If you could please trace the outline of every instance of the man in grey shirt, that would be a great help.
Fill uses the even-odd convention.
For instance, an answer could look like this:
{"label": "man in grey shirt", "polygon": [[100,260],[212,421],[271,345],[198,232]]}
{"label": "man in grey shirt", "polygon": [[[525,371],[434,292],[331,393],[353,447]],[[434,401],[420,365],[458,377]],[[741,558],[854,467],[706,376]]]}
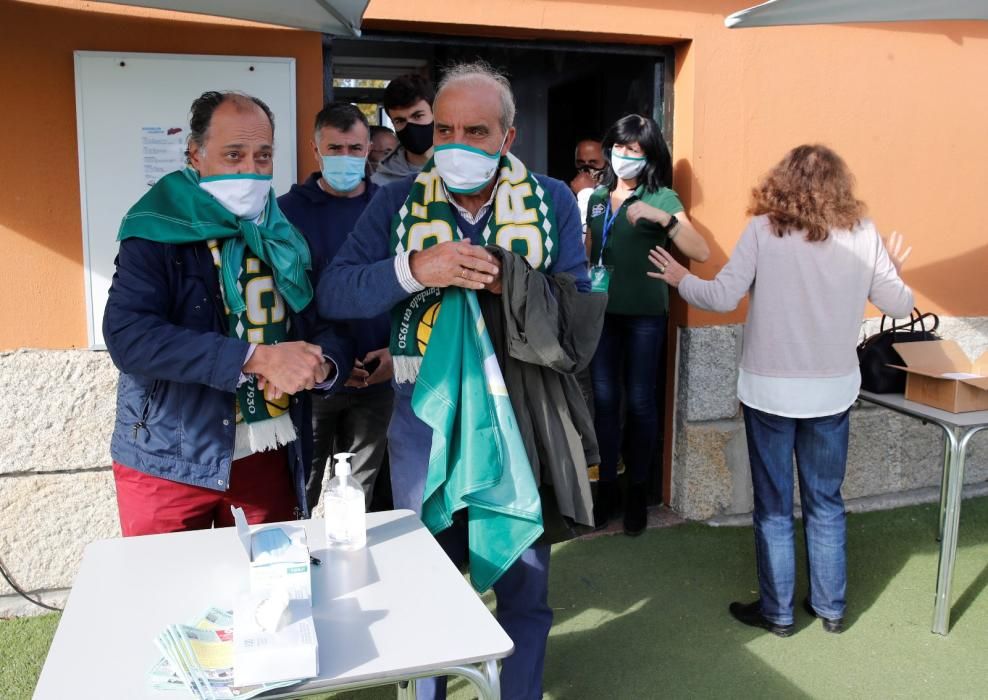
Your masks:
{"label": "man in grey shirt", "polygon": [[432,155],[433,123],[432,105],[434,97],[434,88],[427,79],[417,74],[406,74],[392,80],[384,91],[383,106],[394,126],[400,145],[394,152],[379,164],[371,179],[375,184],[384,185],[419,172]]}

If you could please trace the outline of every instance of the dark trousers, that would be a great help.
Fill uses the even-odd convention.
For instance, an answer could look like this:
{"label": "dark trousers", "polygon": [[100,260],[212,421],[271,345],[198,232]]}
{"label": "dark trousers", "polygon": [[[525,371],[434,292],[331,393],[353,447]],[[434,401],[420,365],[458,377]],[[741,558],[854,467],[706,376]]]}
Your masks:
{"label": "dark trousers", "polygon": [[326,476],[327,459],[340,452],[350,452],[355,454],[351,461],[353,477],[360,483],[365,495],[365,506],[369,509],[377,476],[386,453],[388,427],[395,397],[391,388],[376,388],[359,392],[341,392],[327,397],[314,392],[312,400],[313,434],[313,458],[311,471],[306,486],[306,494],[310,510],[314,509],[319,501]]}
{"label": "dark trousers", "polygon": [[[546,544],[529,547],[493,586],[497,601],[496,618],[511,639],[515,647],[513,653],[503,661],[500,677],[503,700],[537,700],[542,697],[542,678],[547,639],[552,623],[552,609],[547,605],[550,549]],[[403,397],[399,391],[391,424],[389,445],[392,489],[395,509],[411,509],[420,515],[432,435],[432,430],[414,415],[410,403],[411,388]],[[467,555],[467,536],[466,523],[458,519],[451,527],[437,536],[437,541],[457,565],[464,563]],[[446,678],[419,679],[416,684],[418,700],[439,700],[446,697]]]}
{"label": "dark trousers", "polygon": [[622,370],[626,407],[623,457],[633,484],[643,484],[648,481],[649,470],[654,461],[659,427],[659,418],[656,391],[658,364],[665,338],[667,325],[667,316],[627,316],[607,313],[597,349],[591,364],[595,412],[594,422],[601,455],[600,481],[614,481],[617,477],[617,463],[622,444],[621,422]]}
{"label": "dark trousers", "polygon": [[[526,550],[521,556],[498,580],[493,587],[497,602],[496,619],[514,643],[514,652],[503,660],[500,675],[502,700],[539,700],[542,696],[542,680],[547,641],[554,615],[548,604],[548,588],[550,549],[549,545],[535,545]],[[467,561],[467,529],[465,520],[457,519],[453,526],[438,535],[437,540],[455,564],[462,567]],[[418,680],[416,687],[418,700],[438,700],[446,697],[446,676]]]}

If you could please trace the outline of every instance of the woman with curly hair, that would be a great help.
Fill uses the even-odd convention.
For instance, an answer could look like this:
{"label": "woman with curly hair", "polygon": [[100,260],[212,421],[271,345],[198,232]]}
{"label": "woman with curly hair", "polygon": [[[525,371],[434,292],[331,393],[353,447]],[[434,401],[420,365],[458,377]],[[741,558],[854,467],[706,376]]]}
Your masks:
{"label": "woman with curly hair", "polygon": [[902,241],[894,232],[885,245],[853,191],[854,180],[842,158],[825,146],[803,145],[791,150],[753,191],[748,213],[752,216],[730,259],[714,279],[708,282],[690,274],[659,247],[648,254],[657,271],[647,274],[676,287],[686,302],[711,311],[730,312],[746,294],[750,295],[737,388],[743,411],[754,495],[753,523],[760,599],[750,603],[733,602],[728,609],[737,620],[784,637],[793,633],[795,570],[793,503],[793,454],[798,473],[809,574],[809,593],[802,606],[809,614],[821,618],[825,631],[839,633],[844,627],[846,580],[846,534],[844,506],[840,491],[845,472],[849,432],[849,412],[861,385],[855,347],[867,300],[892,317],[907,317],[913,307],[913,295],[898,274],[910,248],[900,253]]}

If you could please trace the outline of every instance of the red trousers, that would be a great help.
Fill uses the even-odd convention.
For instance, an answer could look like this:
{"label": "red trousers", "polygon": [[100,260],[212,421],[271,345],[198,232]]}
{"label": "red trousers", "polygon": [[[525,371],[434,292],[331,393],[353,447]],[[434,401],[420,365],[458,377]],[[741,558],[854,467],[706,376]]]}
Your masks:
{"label": "red trousers", "polygon": [[222,492],[172,481],[143,473],[114,461],[112,465],[115,481],[121,530],[124,536],[145,535],[234,525],[230,506],[242,507],[249,524],[295,520],[296,495],[288,467],[286,449],[256,453],[233,462],[227,492]]}

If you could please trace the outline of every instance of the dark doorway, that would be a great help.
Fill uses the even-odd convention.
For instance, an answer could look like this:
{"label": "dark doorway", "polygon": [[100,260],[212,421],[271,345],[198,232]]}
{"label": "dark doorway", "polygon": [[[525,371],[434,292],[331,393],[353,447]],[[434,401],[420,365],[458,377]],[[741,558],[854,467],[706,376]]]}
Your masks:
{"label": "dark doorway", "polygon": [[518,136],[513,151],[532,169],[568,182],[574,176],[573,153],[575,145],[581,138],[600,138],[609,125],[627,113],[648,114],[661,124],[671,147],[670,96],[668,89],[672,55],[670,47],[587,44],[571,42],[513,41],[427,35],[396,35],[370,32],[358,39],[327,39],[326,70],[333,80],[333,98],[365,103],[377,100],[384,89],[370,85],[375,81],[387,81],[404,72],[418,72],[437,81],[445,65],[461,61],[482,59],[507,73],[516,96]]}
{"label": "dark doorway", "polygon": [[[622,116],[633,113],[649,115],[660,124],[672,153],[672,92],[673,48],[662,46],[511,40],[430,35],[408,35],[368,32],[358,39],[324,38],[324,82],[326,99],[348,100],[361,106],[374,123],[384,118],[380,110],[373,114],[388,81],[404,73],[416,72],[437,82],[448,64],[481,59],[508,74],[516,98],[518,135],[512,150],[532,170],[568,182],[575,176],[574,148],[581,139],[601,139],[607,128]],[[659,366],[657,431],[660,439],[649,487],[650,501],[663,501],[663,439],[666,399],[666,355],[664,351]],[[669,333],[665,351],[676,335]]]}

